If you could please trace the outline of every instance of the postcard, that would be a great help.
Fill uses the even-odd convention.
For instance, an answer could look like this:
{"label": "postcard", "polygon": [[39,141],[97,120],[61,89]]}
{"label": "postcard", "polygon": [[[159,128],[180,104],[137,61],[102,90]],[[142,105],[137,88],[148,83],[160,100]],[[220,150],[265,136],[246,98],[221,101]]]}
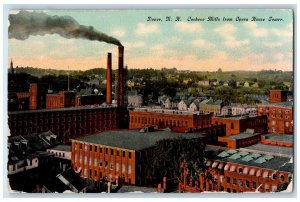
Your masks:
{"label": "postcard", "polygon": [[176,193],[255,193],[293,192],[294,179],[293,159],[294,135],[293,115],[294,103],[294,11],[290,9],[199,9],[152,9],[38,10],[10,10],[8,15],[7,114],[7,188],[9,193]]}

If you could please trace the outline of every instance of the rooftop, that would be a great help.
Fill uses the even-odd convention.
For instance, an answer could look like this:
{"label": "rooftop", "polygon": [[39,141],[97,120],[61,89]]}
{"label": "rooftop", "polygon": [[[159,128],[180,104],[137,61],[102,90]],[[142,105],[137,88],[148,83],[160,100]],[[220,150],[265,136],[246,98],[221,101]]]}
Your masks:
{"label": "rooftop", "polygon": [[50,112],[63,111],[67,111],[82,110],[95,109],[112,108],[116,108],[116,106],[110,106],[104,105],[106,106],[102,106],[96,105],[98,106],[92,105],[88,106],[72,107],[64,108],[48,109],[29,110],[18,111],[8,112],[8,115],[15,114],[20,114],[31,113],[46,112]]}
{"label": "rooftop", "polygon": [[245,139],[256,136],[260,135],[257,133],[252,134],[248,133],[240,133],[240,134],[228,136],[226,136],[226,138],[238,140]]}
{"label": "rooftop", "polygon": [[293,101],[288,101],[284,102],[273,103],[263,104],[259,104],[257,105],[270,106],[280,107],[289,108],[293,108]]}
{"label": "rooftop", "polygon": [[185,138],[190,139],[206,137],[200,133],[175,133],[168,130],[163,130],[151,132],[145,132],[143,133],[138,130],[119,130],[117,131],[108,131],[90,136],[73,139],[73,141],[80,141],[88,143],[96,144],[114,147],[127,149],[132,150],[140,150],[154,146],[158,141],[165,139]]}
{"label": "rooftop", "polygon": [[163,109],[159,108],[141,107],[139,108],[134,108],[133,111],[136,112],[151,112],[155,113],[170,114],[177,114],[188,115],[199,114],[199,112],[186,111],[174,110]]}
{"label": "rooftop", "polygon": [[210,159],[215,160],[217,160],[222,161],[228,163],[233,163],[241,165],[245,165],[253,167],[262,168],[273,170],[286,171],[291,172],[293,165],[294,164],[289,163],[290,161],[290,157],[274,156],[276,155],[265,154],[261,152],[243,151],[245,150],[237,149],[236,150],[230,149],[220,148],[212,146],[207,146],[206,151],[209,151],[214,154],[212,158]]}
{"label": "rooftop", "polygon": [[51,149],[51,150],[66,151],[72,152],[71,151],[71,146],[67,145],[58,145],[52,148]]}
{"label": "rooftop", "polygon": [[290,156],[294,155],[293,154],[293,148],[277,146],[269,145],[260,144],[257,144],[250,146],[244,148],[246,149],[260,152],[271,153],[275,155]]}
{"label": "rooftop", "polygon": [[264,138],[271,140],[279,142],[286,142],[293,143],[294,139],[294,136],[289,134],[267,134],[262,136],[266,137]]}

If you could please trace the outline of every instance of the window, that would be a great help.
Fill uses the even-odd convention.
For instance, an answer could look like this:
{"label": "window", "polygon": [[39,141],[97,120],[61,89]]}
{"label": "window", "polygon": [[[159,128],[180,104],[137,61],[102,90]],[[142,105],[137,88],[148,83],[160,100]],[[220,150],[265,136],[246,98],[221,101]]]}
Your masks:
{"label": "window", "polygon": [[79,149],[78,148],[78,146],[75,142],[75,150]]}
{"label": "window", "polygon": [[234,123],[231,123],[231,129],[234,129]]}
{"label": "window", "polygon": [[285,116],[286,119],[290,118],[288,117],[290,116]]}
{"label": "window", "polygon": [[230,188],[227,188],[227,192],[231,193],[230,192]]}
{"label": "window", "polygon": [[250,183],[249,182],[247,179],[245,184],[248,189]]}
{"label": "window", "polygon": [[122,164],[122,173],[126,172],[125,171],[125,164]]}
{"label": "window", "polygon": [[105,154],[108,154],[108,148],[105,148]]}
{"label": "window", "polygon": [[230,177],[227,177],[227,183],[231,184],[229,183],[231,183]]}
{"label": "window", "polygon": [[92,175],[92,171],[93,170],[89,169],[89,177],[93,176]]}
{"label": "window", "polygon": [[92,145],[90,145],[90,151],[92,151]]}
{"label": "window", "polygon": [[102,159],[100,159],[99,164],[100,169],[102,166]]}
{"label": "window", "polygon": [[85,145],[84,150],[87,151],[87,145]]}
{"label": "window", "polygon": [[82,144],[80,144],[80,149],[82,149]]}
{"label": "window", "polygon": [[131,165],[128,165],[128,174],[131,174]]}
{"label": "window", "polygon": [[236,182],[236,178],[233,178],[233,184],[234,184],[238,183]]}
{"label": "window", "polygon": [[119,151],[117,151],[117,156],[119,156]]}
{"label": "window", "polygon": [[87,174],[87,169],[85,167],[84,172],[85,177]]}
{"label": "window", "polygon": [[256,182],[252,182],[252,188],[255,189],[256,189]]}
{"label": "window", "polygon": [[110,169],[113,170],[113,162],[111,162],[110,165]]}
{"label": "window", "polygon": [[128,153],[130,160],[131,158],[131,152]]}
{"label": "window", "polygon": [[85,155],[84,160],[84,164],[88,163],[87,162],[87,157]]}
{"label": "window", "polygon": [[239,180],[239,186],[243,186],[243,180]]}
{"label": "window", "polygon": [[105,168],[107,168],[108,163],[109,162],[105,161]]}
{"label": "window", "polygon": [[123,153],[123,157],[125,157],[125,151],[121,152]]}
{"label": "window", "polygon": [[98,165],[97,164],[97,159],[94,159],[94,166]]}
{"label": "window", "polygon": [[82,156],[80,156],[80,163],[82,163]]}
{"label": "window", "polygon": [[92,165],[92,158],[89,158],[89,165]]}
{"label": "window", "polygon": [[94,146],[94,151],[97,152],[97,146]]}
{"label": "window", "polygon": [[97,171],[95,169],[94,173],[94,177],[97,177]]}
{"label": "window", "polygon": [[62,153],[62,156],[65,157],[65,153]]}
{"label": "window", "polygon": [[114,151],[115,150],[111,149],[111,155],[114,155]]}
{"label": "window", "polygon": [[116,163],[116,171],[119,171],[119,163]]}
{"label": "window", "polygon": [[101,147],[100,149],[100,153],[102,153],[103,152]]}
{"label": "window", "polygon": [[289,127],[289,122],[285,122],[285,127]]}

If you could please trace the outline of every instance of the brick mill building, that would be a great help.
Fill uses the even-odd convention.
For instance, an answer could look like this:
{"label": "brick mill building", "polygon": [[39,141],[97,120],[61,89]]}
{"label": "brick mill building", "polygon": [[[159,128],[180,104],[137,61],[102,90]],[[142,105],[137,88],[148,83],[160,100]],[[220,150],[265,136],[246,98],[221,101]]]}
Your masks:
{"label": "brick mill building", "polygon": [[179,191],[190,192],[200,192],[207,191],[216,192],[223,191],[232,193],[249,192],[253,192],[257,191],[262,192],[274,192],[278,190],[283,189],[289,184],[292,177],[292,172],[293,165],[290,161],[291,157],[286,157],[280,156],[280,153],[270,153],[254,151],[244,151],[243,149],[237,150],[221,148],[219,147],[207,146],[206,152],[207,151],[211,152],[211,158],[206,163],[206,167],[207,167],[202,176],[195,178],[190,178],[189,175],[188,170],[182,166],[183,169],[179,186]]}
{"label": "brick mill building", "polygon": [[74,169],[81,173],[81,177],[97,180],[104,178],[114,183],[122,181],[123,183],[131,185],[147,185],[152,182],[152,176],[148,176],[144,159],[151,156],[151,150],[159,140],[179,138],[186,138],[190,139],[197,138],[203,138],[204,136],[200,133],[174,133],[168,130],[150,132],[150,130],[144,131],[146,130],[120,130],[118,131],[109,131],[94,135],[75,139],[72,139],[72,165]]}
{"label": "brick mill building", "polygon": [[211,120],[212,114],[201,114],[193,112],[173,110],[168,110],[145,108],[137,108],[132,111],[129,111],[129,116],[130,120],[129,129],[138,129],[148,125],[156,126],[159,128],[173,127],[174,128],[183,128],[187,130],[195,130],[203,128],[207,128],[211,126]]}
{"label": "brick mill building", "polygon": [[288,102],[283,102],[267,104],[261,104],[257,105],[257,111],[259,116],[267,115],[268,119],[268,132],[272,133],[285,134],[289,134],[293,133],[293,102],[291,101],[286,101]]}
{"label": "brick mill building", "polygon": [[223,116],[218,116],[212,117],[212,124],[217,124],[215,125],[222,124],[226,124],[226,136],[235,135],[239,134],[247,130],[248,129],[253,129],[256,131],[254,132],[259,132],[263,133],[263,132],[267,131],[267,116],[263,115],[265,116],[250,117],[246,115],[247,116],[227,116],[229,117]]}

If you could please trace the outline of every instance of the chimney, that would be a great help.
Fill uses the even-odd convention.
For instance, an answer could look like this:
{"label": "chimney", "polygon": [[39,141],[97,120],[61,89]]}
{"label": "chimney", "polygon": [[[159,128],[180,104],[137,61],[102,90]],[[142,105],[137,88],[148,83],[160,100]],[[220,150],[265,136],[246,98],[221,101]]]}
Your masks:
{"label": "chimney", "polygon": [[112,55],[113,54],[109,53],[107,55],[107,62],[106,79],[106,103],[107,105],[111,105],[112,103]]}
{"label": "chimney", "polygon": [[119,46],[118,49],[118,75],[117,92],[117,106],[124,106],[124,74],[123,76],[124,72],[123,64],[124,62],[124,48],[123,46]]}

